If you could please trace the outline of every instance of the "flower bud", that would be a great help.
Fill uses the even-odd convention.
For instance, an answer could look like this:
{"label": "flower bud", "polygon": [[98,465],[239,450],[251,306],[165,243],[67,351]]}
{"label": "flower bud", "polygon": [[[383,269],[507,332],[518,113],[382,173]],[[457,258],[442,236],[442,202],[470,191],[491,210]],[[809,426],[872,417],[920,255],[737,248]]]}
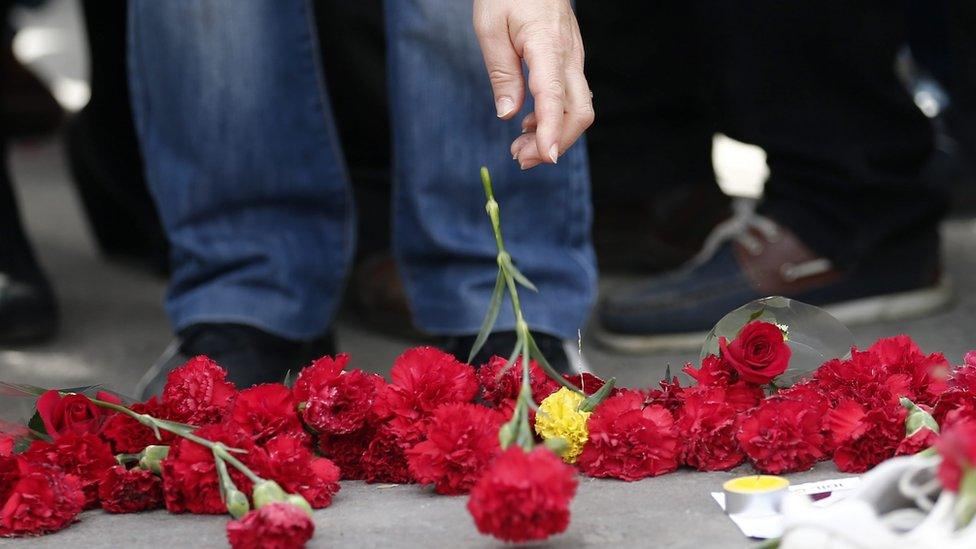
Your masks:
{"label": "flower bud", "polygon": [[312,508],[305,498],[300,495],[296,494],[289,494],[286,499],[286,502],[291,504],[302,509],[310,516],[312,516]]}
{"label": "flower bud", "polygon": [[561,456],[565,454],[569,449],[569,445],[567,441],[560,437],[552,437],[554,438],[549,438],[544,441],[544,445],[555,454]]}
{"label": "flower bud", "polygon": [[500,428],[498,433],[500,445],[503,450],[515,442],[517,433],[516,428],[511,422],[507,422]]}
{"label": "flower bud", "polygon": [[250,505],[247,496],[242,492],[236,489],[228,491],[225,495],[227,509],[230,515],[236,519],[242,517],[248,513],[250,509]]}
{"label": "flower bud", "polygon": [[275,481],[269,480],[265,480],[254,486],[252,497],[255,509],[259,509],[271,503],[286,501],[288,495]]}
{"label": "flower bud", "polygon": [[927,428],[938,434],[940,429],[938,424],[932,415],[907,398],[901,396],[900,404],[909,411],[905,421],[906,431],[906,436],[910,437],[917,433],[923,428]]}
{"label": "flower bud", "polygon": [[140,454],[138,465],[141,469],[150,471],[156,474],[161,474],[161,461],[167,457],[169,451],[169,447],[165,445],[149,445]]}

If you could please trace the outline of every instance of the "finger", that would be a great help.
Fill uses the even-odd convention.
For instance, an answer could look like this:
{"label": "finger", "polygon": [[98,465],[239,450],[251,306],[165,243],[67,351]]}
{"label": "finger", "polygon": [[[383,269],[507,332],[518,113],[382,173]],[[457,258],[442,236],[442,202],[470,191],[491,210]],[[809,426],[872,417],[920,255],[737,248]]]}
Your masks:
{"label": "finger", "polygon": [[524,99],[524,84],[521,60],[510,40],[507,24],[504,19],[490,18],[485,9],[476,9],[474,15],[474,24],[483,55],[495,101],[497,117],[508,120],[521,109]]}
{"label": "finger", "polygon": [[516,159],[523,170],[529,169],[543,163],[543,156],[538,152],[536,135],[531,132],[519,137],[513,145],[519,147],[518,153],[516,155]]}
{"label": "finger", "polygon": [[510,151],[514,158],[517,158],[522,150],[530,143],[534,144],[535,137],[534,132],[528,132],[517,137],[513,142],[510,148]]}
{"label": "finger", "polygon": [[528,42],[524,49],[524,57],[529,70],[529,87],[535,102],[535,113],[537,120],[536,136],[538,149],[545,152],[545,162],[556,163],[559,153],[559,141],[562,131],[566,85],[564,79],[564,59],[565,51],[559,45],[559,41],[539,42]]}
{"label": "finger", "polygon": [[522,131],[523,133],[530,132],[534,132],[537,127],[537,119],[534,113],[530,113],[524,117],[521,124]]}
{"label": "finger", "polygon": [[571,66],[566,75],[567,91],[566,110],[560,138],[560,150],[564,151],[570,148],[593,122],[595,117],[591,92],[582,70],[582,65],[577,66]]}

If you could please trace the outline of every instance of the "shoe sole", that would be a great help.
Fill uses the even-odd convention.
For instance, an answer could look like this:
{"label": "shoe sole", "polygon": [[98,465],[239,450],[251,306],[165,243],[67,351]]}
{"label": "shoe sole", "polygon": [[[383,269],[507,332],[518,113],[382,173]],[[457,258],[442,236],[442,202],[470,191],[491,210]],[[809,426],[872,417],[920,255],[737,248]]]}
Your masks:
{"label": "shoe sole", "polygon": [[[855,326],[879,322],[888,322],[923,317],[946,308],[953,300],[952,283],[945,276],[936,286],[915,290],[848,301],[824,306],[823,309],[847,326]],[[659,352],[682,352],[695,351],[700,350],[708,331],[653,335],[626,335],[609,332],[597,323],[594,333],[595,340],[604,347],[622,353],[637,354]]]}

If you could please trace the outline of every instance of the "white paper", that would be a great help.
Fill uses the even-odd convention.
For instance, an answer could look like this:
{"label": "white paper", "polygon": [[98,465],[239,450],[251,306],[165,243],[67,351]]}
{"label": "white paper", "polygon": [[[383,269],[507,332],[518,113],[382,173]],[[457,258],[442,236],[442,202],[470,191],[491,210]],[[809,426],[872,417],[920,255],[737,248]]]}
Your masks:
{"label": "white paper", "polygon": [[[860,484],[860,477],[847,477],[849,478],[832,479],[789,486],[790,493],[813,496],[830,493],[829,495],[816,500],[814,505],[820,507],[826,507],[849,496],[854,489]],[[762,539],[776,538],[782,536],[784,527],[782,515],[776,513],[767,515],[741,514],[733,514],[727,515],[747,537]],[[724,511],[725,505],[725,494],[721,492],[712,492],[711,496]]]}

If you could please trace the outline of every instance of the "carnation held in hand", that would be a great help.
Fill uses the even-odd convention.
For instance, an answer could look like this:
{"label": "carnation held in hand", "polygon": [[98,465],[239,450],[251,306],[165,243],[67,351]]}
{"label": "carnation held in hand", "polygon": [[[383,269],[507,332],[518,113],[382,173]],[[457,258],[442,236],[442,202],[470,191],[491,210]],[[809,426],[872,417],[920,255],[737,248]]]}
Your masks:
{"label": "carnation held in hand", "polygon": [[588,438],[587,421],[592,412],[581,411],[580,407],[584,400],[584,396],[563,386],[543,401],[536,416],[535,423],[535,430],[544,440],[555,439],[561,439],[566,443],[566,447],[561,456],[567,463],[575,463],[583,448]]}
{"label": "carnation held in hand", "polygon": [[569,523],[570,515],[569,505],[575,493],[578,482],[573,468],[563,462],[545,446],[538,446],[529,453],[514,445],[505,450],[473,487],[467,506],[480,533],[491,535],[503,541],[518,542],[541,540],[565,531]]}
{"label": "carnation held in hand", "polygon": [[791,350],[780,327],[772,323],[754,320],[743,327],[735,339],[730,342],[723,337],[718,340],[722,356],[739,374],[744,381],[760,384],[768,384],[787,370],[791,354]]}

